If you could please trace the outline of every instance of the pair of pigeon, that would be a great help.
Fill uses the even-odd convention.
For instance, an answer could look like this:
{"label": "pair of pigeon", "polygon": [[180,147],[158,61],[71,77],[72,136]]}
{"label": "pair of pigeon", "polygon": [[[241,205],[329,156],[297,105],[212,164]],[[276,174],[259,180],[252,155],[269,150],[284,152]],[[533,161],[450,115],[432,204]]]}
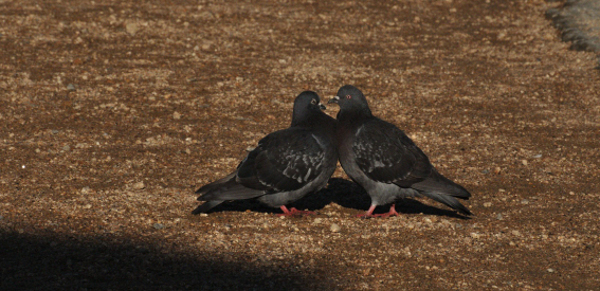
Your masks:
{"label": "pair of pigeon", "polygon": [[[294,208],[287,209],[286,205],[324,187],[335,170],[338,159],[347,175],[366,190],[372,201],[369,211],[359,216],[369,217],[398,215],[394,202],[405,197],[425,196],[442,203],[465,215],[472,213],[455,198],[468,199],[471,195],[466,189],[441,175],[432,165],[427,157],[404,132],[392,124],[373,116],[363,93],[354,86],[344,85],[329,103],[336,103],[341,107],[336,120],[322,112],[323,106],[318,95],[311,91],[302,92],[294,101],[292,122],[289,128],[273,132],[259,141],[258,146],[247,155],[234,172],[223,178],[200,188],[196,193],[202,195],[197,199],[204,202],[191,213],[196,214],[205,212],[226,201],[254,198],[271,207],[280,207],[284,215],[294,215],[308,213]],[[392,204],[387,214],[373,214],[377,205]]]}

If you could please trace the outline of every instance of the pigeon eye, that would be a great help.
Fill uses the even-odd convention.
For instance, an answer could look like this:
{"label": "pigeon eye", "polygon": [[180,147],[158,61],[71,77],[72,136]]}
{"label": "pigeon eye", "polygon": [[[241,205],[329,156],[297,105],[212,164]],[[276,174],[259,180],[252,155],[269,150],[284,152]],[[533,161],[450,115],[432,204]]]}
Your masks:
{"label": "pigeon eye", "polygon": [[351,99],[352,98],[351,95],[346,95],[345,98],[347,99]]}
{"label": "pigeon eye", "polygon": [[316,105],[317,103],[316,99],[312,99],[311,102],[312,105]]}

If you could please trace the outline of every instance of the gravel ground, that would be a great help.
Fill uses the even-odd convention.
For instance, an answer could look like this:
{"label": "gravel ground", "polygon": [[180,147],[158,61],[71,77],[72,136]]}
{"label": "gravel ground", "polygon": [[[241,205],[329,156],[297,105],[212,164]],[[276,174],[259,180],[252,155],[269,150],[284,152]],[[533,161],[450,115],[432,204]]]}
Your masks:
{"label": "gravel ground", "polygon": [[[285,1],[275,6],[271,1],[134,1],[0,0],[0,290],[233,290],[381,290],[597,290],[600,285],[600,213],[599,206],[600,75],[594,53],[570,51],[544,13],[559,3],[540,1],[411,0],[385,3],[378,1]],[[354,217],[368,208],[369,198],[338,169],[327,188],[296,203],[297,208],[316,210],[317,215],[299,218],[278,218],[279,210],[266,208],[252,201],[230,203],[209,214],[196,216],[189,214],[198,204],[193,190],[230,172],[263,135],[289,125],[293,98],[307,88],[328,99],[344,84],[354,84],[365,92],[375,114],[403,128],[429,156],[440,172],[468,188],[474,196],[466,204],[476,215],[467,219],[428,199],[408,200],[397,208],[402,215],[385,219],[362,219]],[[333,106],[326,111],[334,117],[338,108]]]}

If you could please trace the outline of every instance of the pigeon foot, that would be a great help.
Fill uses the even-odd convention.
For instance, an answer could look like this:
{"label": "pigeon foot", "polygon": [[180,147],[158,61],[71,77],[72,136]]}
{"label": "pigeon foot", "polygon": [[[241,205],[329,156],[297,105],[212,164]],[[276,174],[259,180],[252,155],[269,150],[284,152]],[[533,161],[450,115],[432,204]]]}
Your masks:
{"label": "pigeon foot", "polygon": [[284,213],[276,215],[279,216],[287,216],[285,217],[294,216],[300,216],[311,215],[315,215],[316,213],[312,211],[305,211],[299,210],[294,207],[293,207],[288,210],[287,207],[283,206],[280,207]]}
{"label": "pigeon foot", "polygon": [[384,218],[392,216],[399,216],[398,212],[395,209],[395,204],[391,204],[393,205],[391,206],[389,212],[380,214],[373,214],[373,212],[376,206],[374,205],[372,205],[366,213],[357,215],[357,217],[366,218],[382,217]]}

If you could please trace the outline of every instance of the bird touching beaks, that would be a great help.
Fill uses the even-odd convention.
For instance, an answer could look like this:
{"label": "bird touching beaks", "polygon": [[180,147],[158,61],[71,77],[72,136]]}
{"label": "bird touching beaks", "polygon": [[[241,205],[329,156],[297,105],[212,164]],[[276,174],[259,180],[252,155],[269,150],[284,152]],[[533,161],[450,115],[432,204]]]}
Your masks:
{"label": "bird touching beaks", "polygon": [[[337,115],[338,125],[336,133],[340,163],[347,175],[366,190],[372,201],[370,208],[363,216],[368,217],[397,215],[394,202],[406,197],[425,196],[442,203],[465,215],[471,215],[470,211],[455,198],[468,199],[471,195],[466,189],[443,176],[433,167],[428,158],[405,133],[394,125],[373,116],[363,93],[355,87],[350,85],[341,86],[336,96],[328,102],[339,104],[340,110]],[[378,205],[392,204],[388,213],[375,215],[373,211]]]}
{"label": "bird touching beaks", "polygon": [[205,212],[226,201],[254,198],[271,207],[280,207],[284,215],[306,214],[292,207],[289,211],[286,205],[322,188],[326,185],[336,166],[337,160],[337,151],[334,141],[335,128],[336,120],[325,114],[319,96],[313,91],[304,91],[294,101],[291,126],[286,129],[280,130],[269,134],[259,141],[257,146],[239,164],[235,171],[221,179],[206,185],[197,190],[195,194],[200,194],[198,201],[207,201],[199,206],[191,213],[196,214]]}

